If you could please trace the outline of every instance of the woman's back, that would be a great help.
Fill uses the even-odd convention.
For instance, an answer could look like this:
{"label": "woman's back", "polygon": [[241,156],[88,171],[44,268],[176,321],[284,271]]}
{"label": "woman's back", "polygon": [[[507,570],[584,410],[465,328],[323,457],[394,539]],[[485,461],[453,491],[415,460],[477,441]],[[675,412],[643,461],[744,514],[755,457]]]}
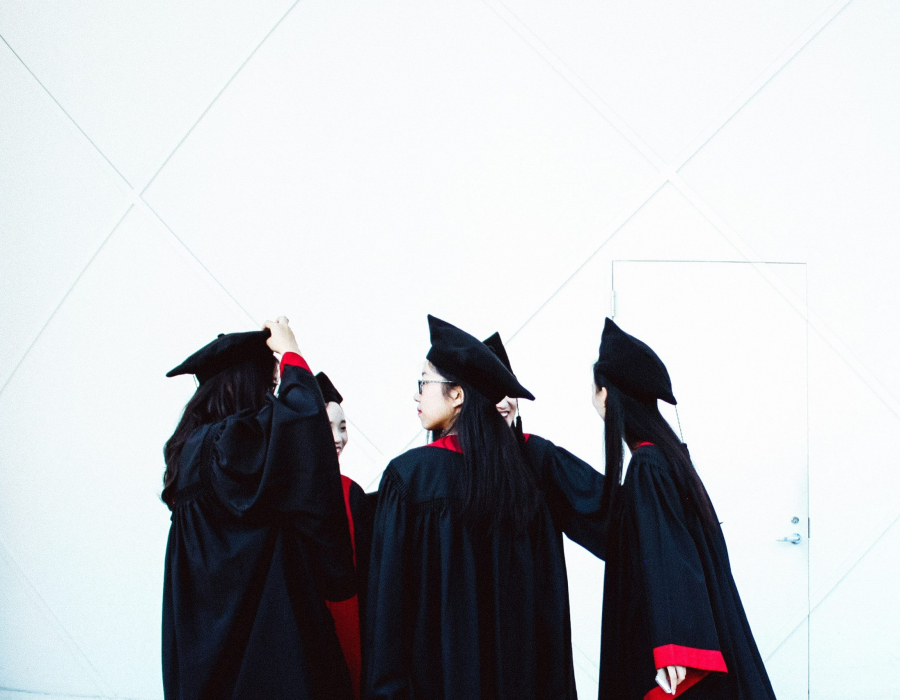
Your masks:
{"label": "woman's back", "polygon": [[412,449],[390,462],[380,485],[369,584],[368,648],[372,650],[367,674],[371,698],[413,698],[475,700],[493,698],[576,698],[571,651],[568,594],[561,538],[541,494],[532,522],[518,533],[508,527],[489,529],[473,525],[462,515],[459,476],[463,460],[457,441],[449,437],[425,447]]}
{"label": "woman's back", "polygon": [[[688,691],[691,698],[731,698],[735,700],[774,700],[772,689],[733,581],[725,543],[713,505],[683,443],[659,411],[658,400],[677,405],[666,365],[648,345],[623,331],[607,317],[594,373],[594,406],[605,423],[606,481],[601,512],[609,527],[605,572],[599,700],[650,700]],[[627,444],[633,455],[623,480],[623,444]]]}
{"label": "woman's back", "polygon": [[[312,697],[351,700],[350,680],[323,597],[338,600],[351,596],[355,589],[353,563],[336,455],[319,388],[299,354],[284,353],[279,396],[265,395],[261,407],[242,410],[188,431],[175,460],[167,463],[167,485],[162,497],[173,513],[165,561],[163,616],[163,675],[165,696],[170,699]],[[270,354],[263,381],[271,381],[272,362]]]}
{"label": "woman's back", "polygon": [[750,629],[731,572],[724,538],[718,525],[708,526],[660,449],[648,443],[634,451],[609,525],[610,531],[605,579],[600,682],[600,699],[643,698],[648,692],[661,693],[654,683],[655,669],[673,664],[688,667],[687,677],[677,690],[691,688],[689,696],[698,700],[726,697],[738,700],[774,700],[774,695]]}

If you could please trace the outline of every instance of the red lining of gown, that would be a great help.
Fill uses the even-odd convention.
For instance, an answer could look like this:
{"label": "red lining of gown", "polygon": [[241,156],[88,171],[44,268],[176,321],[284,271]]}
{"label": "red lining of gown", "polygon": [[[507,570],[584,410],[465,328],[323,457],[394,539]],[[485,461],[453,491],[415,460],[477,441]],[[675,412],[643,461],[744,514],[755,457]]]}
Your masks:
{"label": "red lining of gown", "polygon": [[[361,643],[358,594],[351,598],[339,602],[325,601],[334,621],[335,629],[350,675],[354,696],[358,700],[360,696],[361,654]],[[354,566],[356,566],[356,550],[354,526],[350,505],[350,490],[353,483],[348,477],[341,475],[344,499],[353,553]]]}

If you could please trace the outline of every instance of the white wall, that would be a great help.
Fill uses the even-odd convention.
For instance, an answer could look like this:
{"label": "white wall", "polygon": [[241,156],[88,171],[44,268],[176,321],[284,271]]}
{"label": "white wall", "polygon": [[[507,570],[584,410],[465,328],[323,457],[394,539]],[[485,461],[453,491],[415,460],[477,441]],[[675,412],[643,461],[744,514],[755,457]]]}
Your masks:
{"label": "white wall", "polygon": [[[162,568],[168,513],[158,500],[162,447],[192,389],[191,379],[164,380],[164,372],[220,331],[248,329],[281,312],[291,317],[311,364],[327,371],[344,394],[353,429],[344,467],[365,486],[374,485],[385,462],[419,435],[410,395],[427,342],[427,311],[484,335],[501,330],[518,374],[540,399],[525,409],[527,426],[597,461],[601,437],[585,388],[609,299],[611,260],[624,258],[807,262],[808,271],[812,618],[794,634],[809,634],[813,699],[896,698],[900,610],[891,585],[900,573],[900,474],[892,448],[900,415],[899,285],[900,95],[900,5],[890,0],[760,0],[754,3],[491,0],[446,3],[249,0],[138,3],[5,0],[0,6],[0,547],[0,697],[161,697],[158,650]],[[579,683],[589,689],[599,646],[595,578],[602,567],[572,550]]]}

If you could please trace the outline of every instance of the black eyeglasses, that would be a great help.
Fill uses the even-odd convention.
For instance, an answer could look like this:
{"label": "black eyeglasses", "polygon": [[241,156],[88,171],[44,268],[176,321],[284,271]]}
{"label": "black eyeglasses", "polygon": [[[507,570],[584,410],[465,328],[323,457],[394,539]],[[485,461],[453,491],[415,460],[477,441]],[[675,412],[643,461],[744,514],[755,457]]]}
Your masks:
{"label": "black eyeglasses", "polygon": [[418,395],[422,393],[423,387],[425,384],[434,383],[439,383],[454,384],[454,382],[447,380],[417,380],[418,391]]}

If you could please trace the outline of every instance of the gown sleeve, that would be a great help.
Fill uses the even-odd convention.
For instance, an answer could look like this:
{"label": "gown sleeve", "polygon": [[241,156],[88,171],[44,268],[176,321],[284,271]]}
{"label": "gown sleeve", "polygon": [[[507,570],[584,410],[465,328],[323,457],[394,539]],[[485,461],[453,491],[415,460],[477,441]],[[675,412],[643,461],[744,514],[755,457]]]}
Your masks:
{"label": "gown sleeve", "polygon": [[355,548],[355,561],[359,586],[360,610],[364,611],[365,605],[371,547],[374,512],[372,502],[362,488],[356,483],[352,482],[349,495],[349,505],[353,521]]}
{"label": "gown sleeve", "polygon": [[633,575],[639,580],[633,582],[643,595],[655,669],[679,664],[690,669],[688,681],[679,685],[679,694],[711,672],[727,672],[719,641],[702,558],[695,541],[679,490],[674,480],[669,466],[643,457],[638,451],[632,460],[623,490],[630,515],[628,525],[636,539],[637,549],[631,554]]}
{"label": "gown sleeve", "polygon": [[217,431],[213,447],[213,458],[208,479],[218,501],[232,516],[253,521],[280,521],[311,553],[312,568],[325,598],[329,600],[344,600],[356,591],[352,549],[337,456],[321,393],[314,377],[300,356],[287,352],[282,362],[282,375],[278,398],[271,396],[260,411],[238,413],[214,427]]}
{"label": "gown sleeve", "polygon": [[363,696],[372,700],[398,700],[411,698],[409,665],[411,655],[407,646],[405,597],[407,593],[407,563],[408,511],[404,483],[389,465],[384,474],[379,489],[379,498],[373,526],[366,609],[365,637],[366,667],[365,680],[367,691]]}
{"label": "gown sleeve", "polygon": [[599,517],[600,506],[603,490],[604,476],[584,461],[562,448],[544,439],[545,446],[543,472],[545,476],[548,504],[559,527],[571,539],[601,559],[605,559],[606,541],[606,527]]}

